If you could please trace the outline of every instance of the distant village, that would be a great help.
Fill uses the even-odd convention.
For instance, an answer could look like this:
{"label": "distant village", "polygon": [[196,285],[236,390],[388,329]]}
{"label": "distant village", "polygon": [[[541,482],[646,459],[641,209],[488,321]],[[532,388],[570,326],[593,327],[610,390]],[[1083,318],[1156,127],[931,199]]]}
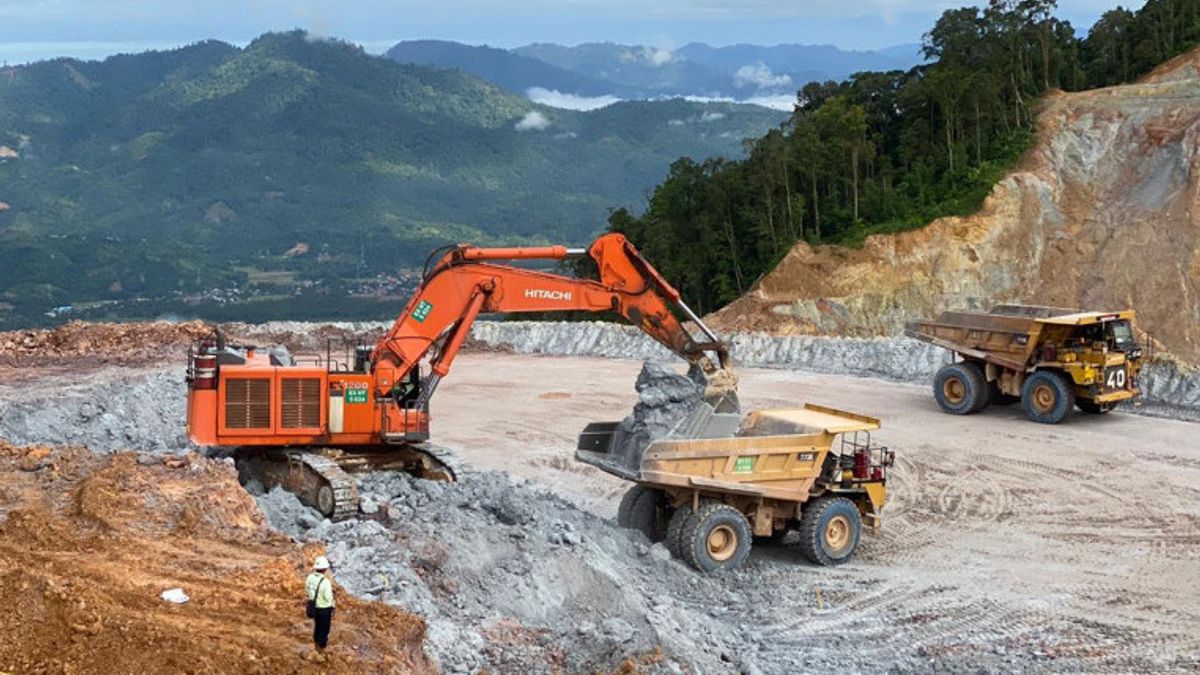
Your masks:
{"label": "distant village", "polygon": [[317,295],[324,296],[381,300],[392,298],[402,301],[419,285],[420,275],[414,272],[402,272],[394,274],[378,274],[370,278],[352,280],[345,284],[330,284],[323,280],[296,280],[283,289],[276,285],[258,284],[237,285],[189,292],[176,291],[165,295],[89,301],[55,306],[43,313],[49,319],[85,318],[98,312],[121,315],[139,315],[136,306],[150,304],[177,305],[198,308],[206,305],[227,306],[290,296],[296,297]]}

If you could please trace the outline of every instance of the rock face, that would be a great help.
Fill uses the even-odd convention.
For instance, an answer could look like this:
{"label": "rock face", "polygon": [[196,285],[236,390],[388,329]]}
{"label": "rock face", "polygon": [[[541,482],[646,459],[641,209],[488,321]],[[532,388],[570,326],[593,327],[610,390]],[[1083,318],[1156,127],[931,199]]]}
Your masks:
{"label": "rock face", "polygon": [[869,237],[862,250],[799,243],[748,295],[715,314],[712,322],[724,331],[764,331],[782,335],[823,334],[870,336],[898,334],[907,318],[952,309],[987,308],[1003,301],[1105,309],[1130,306],[1139,312],[1139,326],[1187,361],[1200,361],[1200,49],[1168,62],[1139,83],[1079,93],[1054,93],[1045,102],[1038,118],[1038,144],[1014,171],[995,187],[978,214],[940,219],[917,231]]}

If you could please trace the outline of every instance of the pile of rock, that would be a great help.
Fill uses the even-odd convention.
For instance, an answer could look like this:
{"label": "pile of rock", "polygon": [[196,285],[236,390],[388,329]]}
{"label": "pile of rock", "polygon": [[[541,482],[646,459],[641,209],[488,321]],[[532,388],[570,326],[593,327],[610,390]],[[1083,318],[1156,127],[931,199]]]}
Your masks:
{"label": "pile of rock", "polygon": [[21,330],[0,333],[0,361],[10,362],[25,357],[73,358],[92,357],[102,361],[123,361],[142,359],[161,354],[173,347],[185,346],[211,332],[211,326],[199,321],[175,323],[163,321],[135,323],[90,323],[75,321],[50,329]]}
{"label": "pile of rock", "polygon": [[357,520],[329,522],[282,490],[258,491],[257,502],[275,528],[301,541],[324,542],[340,583],[355,596],[386,602],[423,615],[429,624],[427,648],[445,672],[475,672],[486,668],[497,672],[608,671],[626,659],[639,661],[660,647],[673,646],[671,654],[688,654],[687,659],[663,658],[638,672],[677,672],[687,664],[712,673],[721,669],[723,646],[709,643],[706,615],[683,609],[661,628],[648,621],[657,604],[666,612],[671,597],[689,596],[694,584],[712,585],[672,560],[666,550],[577,508],[557,496],[497,472],[468,472],[453,484],[422,480],[400,472],[375,472],[360,479],[361,504],[370,505]]}

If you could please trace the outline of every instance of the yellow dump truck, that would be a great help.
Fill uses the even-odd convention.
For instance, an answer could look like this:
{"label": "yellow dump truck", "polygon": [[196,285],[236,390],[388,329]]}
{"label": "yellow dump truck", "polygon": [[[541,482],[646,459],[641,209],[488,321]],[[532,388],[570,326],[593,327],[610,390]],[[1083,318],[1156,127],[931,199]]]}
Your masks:
{"label": "yellow dump truck", "polygon": [[988,312],[944,312],[935,320],[909,321],[904,332],[910,337],[951,350],[959,360],[941,368],[933,378],[935,399],[944,412],[961,415],[978,412],[991,403],[1010,403],[1020,401],[1027,418],[1040,423],[1054,424],[1062,421],[1074,406],[1088,413],[1100,414],[1110,412],[1118,403],[1139,396],[1138,376],[1142,363],[1143,350],[1133,333],[1134,310],[1100,312],[1027,305],[1001,305]]}
{"label": "yellow dump truck", "polygon": [[625,452],[615,438],[621,433],[617,422],[591,423],[580,436],[576,459],[636,483],[623,498],[618,514],[619,525],[641,531],[653,541],[662,541],[673,555],[706,572],[737,568],[747,559],[753,539],[780,539],[793,529],[799,532],[801,553],[814,564],[835,565],[848,561],[858,546],[863,525],[878,529],[887,495],[886,473],[894,460],[894,452],[871,444],[871,432],[881,426],[877,419],[811,404],[799,409],[753,411],[745,416],[716,413],[706,404],[696,409],[672,436]]}

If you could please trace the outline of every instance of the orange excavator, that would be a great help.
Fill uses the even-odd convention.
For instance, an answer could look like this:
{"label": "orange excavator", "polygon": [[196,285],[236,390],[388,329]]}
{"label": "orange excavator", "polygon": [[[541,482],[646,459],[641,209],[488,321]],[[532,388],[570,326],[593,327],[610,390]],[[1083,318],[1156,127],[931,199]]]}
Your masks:
{"label": "orange excavator", "polygon": [[[429,403],[480,314],[570,311],[615,312],[679,356],[712,374],[727,367],[727,348],[682,301],[679,294],[622,235],[606,233],[585,250],[564,247],[484,248],[462,245],[446,247],[431,254],[418,289],[388,331],[373,347],[358,346],[352,364],[317,358],[303,365],[281,350],[265,351],[249,345],[228,345],[219,331],[189,349],[187,430],[196,445],[233,448],[243,479],[256,478],[269,488],[279,484],[335,521],[358,511],[357,488],[350,471],[377,468],[402,469],[428,479],[455,480],[455,470],[451,456],[430,442]],[[598,280],[583,279],[505,264],[515,260],[558,260],[590,254],[598,270]],[[697,326],[698,337],[685,327],[672,309]]]}

